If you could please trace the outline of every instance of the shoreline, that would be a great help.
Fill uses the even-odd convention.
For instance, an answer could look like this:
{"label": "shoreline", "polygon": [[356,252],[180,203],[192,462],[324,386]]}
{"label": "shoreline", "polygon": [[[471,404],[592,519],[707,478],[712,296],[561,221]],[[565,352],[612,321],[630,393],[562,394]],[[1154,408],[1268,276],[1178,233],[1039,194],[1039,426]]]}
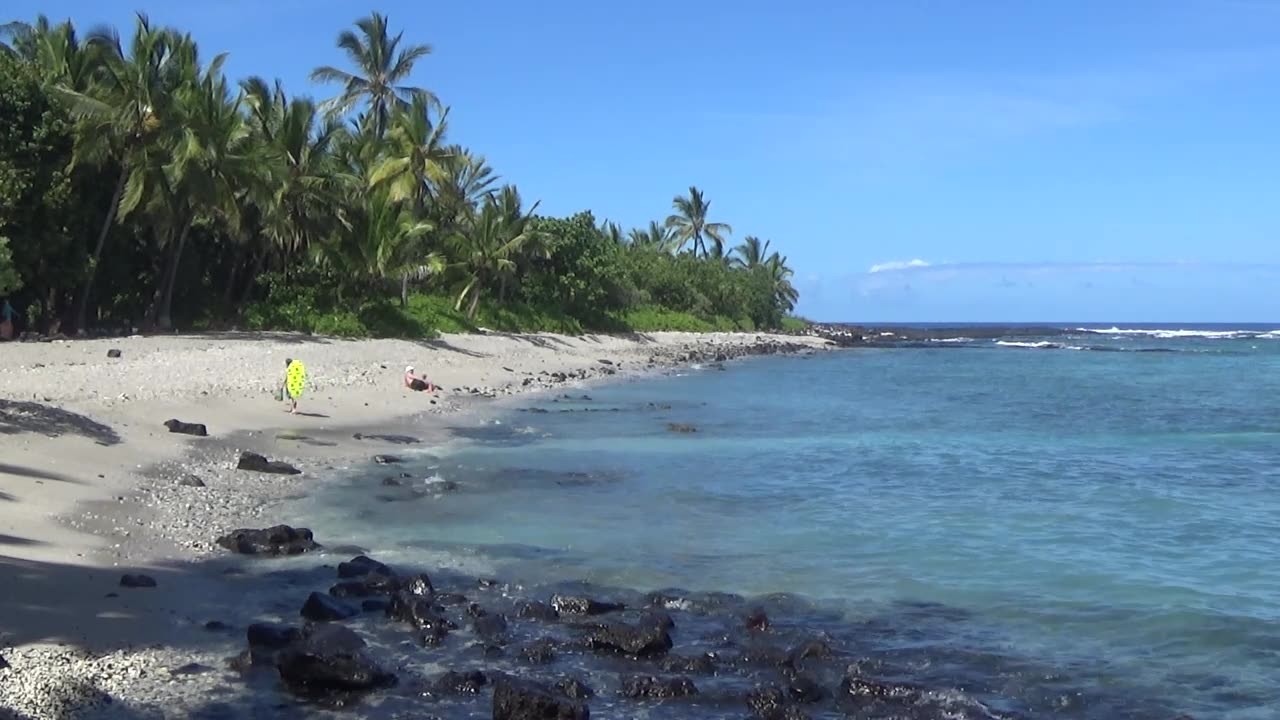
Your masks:
{"label": "shoreline", "polygon": [[[19,589],[3,601],[6,623],[0,654],[11,667],[0,670],[0,707],[27,713],[24,717],[63,716],[100,692],[154,703],[165,697],[143,668],[160,674],[170,694],[212,682],[217,673],[178,676],[166,671],[192,663],[216,666],[242,638],[206,630],[208,621],[239,626],[252,620],[250,607],[236,608],[239,592],[226,574],[242,572],[245,558],[215,547],[213,539],[235,527],[263,527],[288,522],[288,499],[339,466],[368,461],[376,453],[395,453],[396,443],[351,436],[411,434],[427,444],[447,438],[443,420],[469,422],[501,410],[501,399],[604,381],[638,378],[696,362],[716,363],[753,355],[820,351],[834,346],[826,339],[764,334],[656,334],[639,338],[481,335],[445,337],[429,341],[344,341],[276,333],[101,339],[17,345],[0,377],[0,442],[7,448],[0,469],[0,581]],[[287,353],[307,363],[310,376],[297,416],[286,414],[268,393]],[[301,475],[261,475],[233,469],[245,449],[297,465]],[[401,387],[400,373],[410,363],[448,390],[431,402]],[[209,425],[210,438],[171,434],[160,423],[170,418]],[[121,589],[121,575],[143,573],[157,580],[156,588]],[[318,556],[345,560],[339,546]],[[68,691],[71,678],[85,686]]]}

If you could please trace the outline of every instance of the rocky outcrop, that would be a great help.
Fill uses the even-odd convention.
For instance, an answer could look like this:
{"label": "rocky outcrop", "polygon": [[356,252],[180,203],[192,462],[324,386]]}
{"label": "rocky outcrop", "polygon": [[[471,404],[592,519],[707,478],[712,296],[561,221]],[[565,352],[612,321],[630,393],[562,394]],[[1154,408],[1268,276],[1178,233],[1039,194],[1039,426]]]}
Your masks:
{"label": "rocky outcrop", "polygon": [[396,676],[382,668],[367,655],[365,642],[351,630],[341,625],[319,624],[308,627],[301,638],[290,644],[278,653],[275,664],[282,680],[289,689],[302,696],[315,697],[361,693],[392,686],[396,683]]}
{"label": "rocky outcrop", "polygon": [[579,701],[553,692],[548,688],[539,684],[507,678],[500,678],[495,685],[493,704],[493,720],[589,720],[590,714],[587,706]]}
{"label": "rocky outcrop", "polygon": [[233,552],[242,554],[275,556],[300,554],[314,550],[321,546],[314,541],[311,531],[305,528],[295,528],[285,525],[280,525],[263,529],[238,529],[217,539],[217,544]]}
{"label": "rocky outcrop", "polygon": [[300,474],[301,470],[287,463],[279,461],[272,461],[260,454],[246,451],[240,455],[237,465],[237,469],[268,474],[284,474],[293,475]]}
{"label": "rocky outcrop", "polygon": [[625,605],[617,603],[598,601],[590,598],[557,594],[550,599],[550,605],[559,615],[585,615],[592,616],[616,612],[625,610]]}
{"label": "rocky outcrop", "polygon": [[359,614],[359,610],[337,599],[330,595],[317,592],[312,592],[302,607],[300,612],[301,616],[309,620],[321,622],[346,620]]}

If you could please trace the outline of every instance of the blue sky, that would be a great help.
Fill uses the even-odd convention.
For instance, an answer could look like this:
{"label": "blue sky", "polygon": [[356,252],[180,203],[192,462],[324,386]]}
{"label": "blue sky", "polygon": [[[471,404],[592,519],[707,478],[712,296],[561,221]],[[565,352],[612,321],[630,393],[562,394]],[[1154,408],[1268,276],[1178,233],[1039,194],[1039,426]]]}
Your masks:
{"label": "blue sky", "polygon": [[896,0],[892,2],[664,0],[625,4],[582,0],[469,3],[383,2],[369,7],[326,0],[204,0],[187,4],[74,0],[8,0],[2,15],[71,17],[83,28],[105,22],[126,28],[137,9],[193,33],[206,51],[230,51],[229,73],[282,78],[290,91],[325,97],[333,91],[306,80],[311,67],[343,61],[333,44],[338,31],[372,8],[386,13],[411,41],[432,43],[435,53],[419,64],[415,79],[449,103],[452,137],[484,153],[503,176],[554,215],[589,209],[628,228],[667,216],[672,196],[694,183],[708,193],[714,219],[732,223],[737,240],[748,233],[770,239],[789,256],[802,296],[800,311],[816,319],[880,321],[1280,321],[1280,0]]}

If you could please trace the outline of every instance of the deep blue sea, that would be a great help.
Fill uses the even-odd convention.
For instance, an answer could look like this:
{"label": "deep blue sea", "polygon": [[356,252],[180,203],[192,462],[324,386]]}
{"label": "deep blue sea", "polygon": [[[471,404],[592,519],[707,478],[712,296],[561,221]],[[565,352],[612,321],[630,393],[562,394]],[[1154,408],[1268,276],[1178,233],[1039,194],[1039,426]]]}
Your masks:
{"label": "deep blue sea", "polygon": [[[317,492],[302,509],[317,533],[362,545],[384,559],[540,585],[577,580],[641,592],[670,587],[758,596],[786,593],[851,654],[906,672],[914,682],[1031,718],[1280,718],[1280,331],[1262,326],[1116,328],[1098,325],[1049,337],[1007,340],[940,338],[935,348],[869,349],[746,361],[721,369],[692,367],[670,375],[519,400],[496,417],[412,458],[409,482],[423,489],[454,480],[459,489],[395,502],[373,488],[386,469],[364,469]],[[692,424],[696,433],[672,433],[669,423]]]}

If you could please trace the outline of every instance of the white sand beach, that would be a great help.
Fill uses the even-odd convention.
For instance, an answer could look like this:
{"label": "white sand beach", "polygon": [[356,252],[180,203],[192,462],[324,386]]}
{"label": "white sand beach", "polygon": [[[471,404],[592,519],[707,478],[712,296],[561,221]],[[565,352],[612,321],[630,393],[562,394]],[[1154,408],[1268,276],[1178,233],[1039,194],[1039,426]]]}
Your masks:
{"label": "white sand beach", "polygon": [[[303,483],[322,482],[326,466],[365,459],[394,446],[352,434],[401,433],[429,440],[445,428],[441,416],[485,407],[481,399],[653,372],[687,362],[729,359],[745,354],[827,348],[827,341],[811,337],[663,333],[634,337],[481,334],[418,341],[378,340],[350,341],[281,333],[222,334],[0,344],[0,584],[6,588],[0,600],[0,706],[25,718],[74,717],[88,707],[103,717],[103,692],[115,698],[112,707],[161,706],[176,682],[213,683],[217,674],[174,675],[169,670],[186,662],[221,663],[239,637],[213,642],[204,624],[238,592],[219,565],[192,572],[195,560],[229,555],[212,543],[216,536],[236,527],[263,527],[287,521],[287,498]],[[272,395],[283,379],[286,357],[305,362],[309,380],[295,416]],[[302,475],[260,475],[234,470],[236,458],[246,448],[297,465]],[[436,394],[409,391],[401,381],[408,365],[443,388]],[[170,433],[162,423],[170,419],[207,425],[209,438]],[[146,573],[157,580],[157,587],[138,590],[119,587],[123,573]],[[195,474],[202,486],[183,484]]]}

